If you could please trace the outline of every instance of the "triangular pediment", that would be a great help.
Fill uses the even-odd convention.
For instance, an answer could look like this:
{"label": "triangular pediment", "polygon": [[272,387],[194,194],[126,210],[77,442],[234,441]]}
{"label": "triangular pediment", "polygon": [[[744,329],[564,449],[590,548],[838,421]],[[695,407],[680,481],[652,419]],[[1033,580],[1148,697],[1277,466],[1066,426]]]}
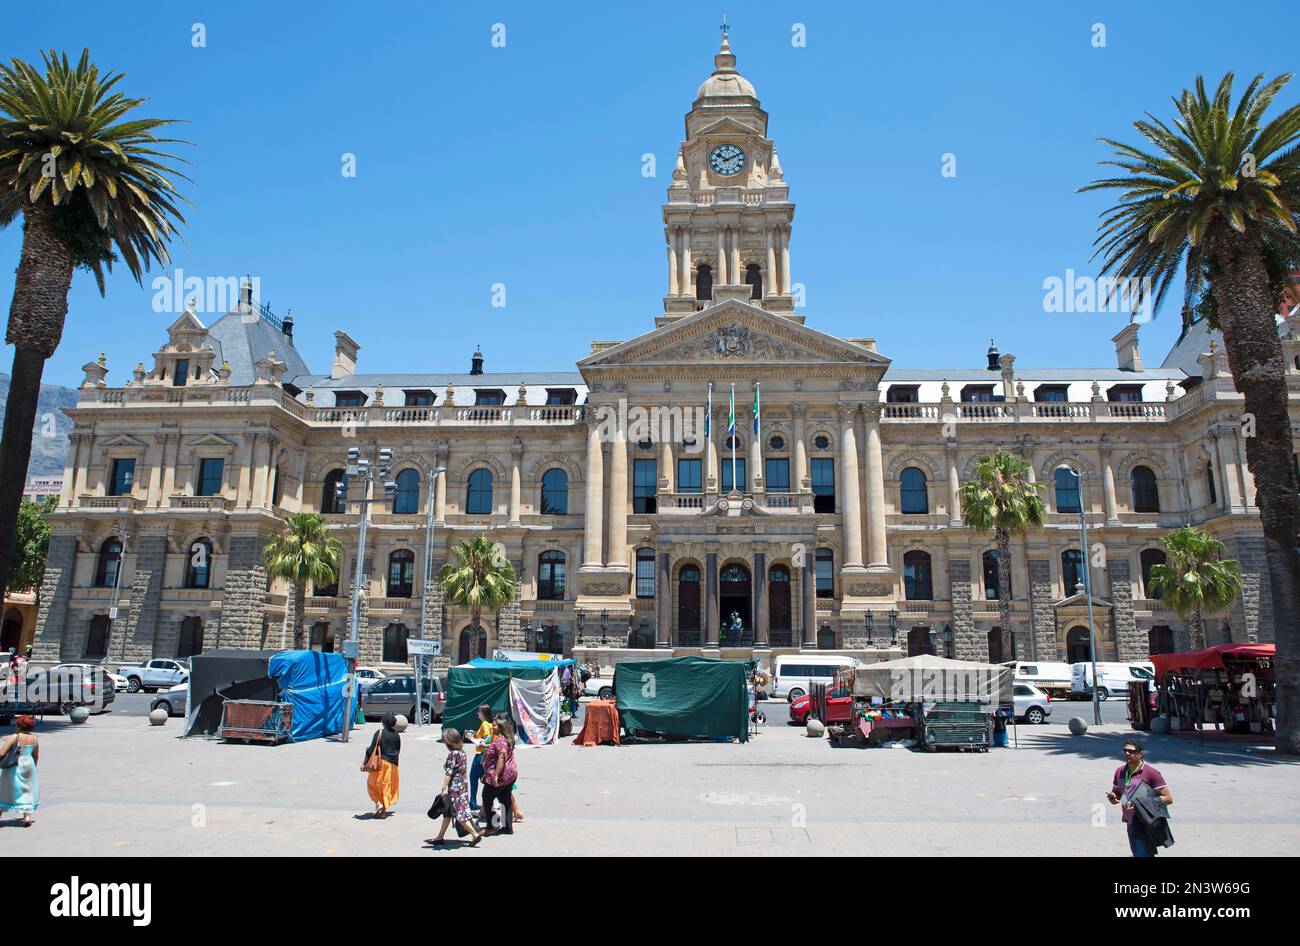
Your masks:
{"label": "triangular pediment", "polygon": [[187,308],[168,328],[169,337],[179,334],[199,333],[206,332],[206,327],[196,316],[193,310]]}
{"label": "triangular pediment", "polygon": [[138,448],[143,448],[148,447],[146,443],[125,433],[119,434],[97,441],[97,446],[108,448],[117,448],[121,447]]}
{"label": "triangular pediment", "polygon": [[232,448],[236,446],[234,441],[225,437],[216,434],[210,433],[195,438],[187,442],[187,446],[194,447],[215,447]]}
{"label": "triangular pediment", "polygon": [[645,365],[766,364],[770,365],[839,364],[864,369],[871,373],[883,373],[890,363],[889,359],[858,344],[833,337],[769,312],[752,303],[731,299],[720,302],[633,339],[607,348],[579,362],[579,369],[623,367]]}
{"label": "triangular pediment", "polygon": [[762,134],[752,124],[748,124],[739,120],[733,116],[724,116],[713,122],[695,129],[692,138],[698,138],[708,136],[731,134],[740,134],[749,135]]}
{"label": "triangular pediment", "polygon": [[[1087,608],[1089,595],[1079,593],[1060,600],[1053,604],[1054,609],[1061,610],[1075,608]],[[1092,605],[1094,609],[1109,609],[1114,605],[1111,601],[1092,595]]]}

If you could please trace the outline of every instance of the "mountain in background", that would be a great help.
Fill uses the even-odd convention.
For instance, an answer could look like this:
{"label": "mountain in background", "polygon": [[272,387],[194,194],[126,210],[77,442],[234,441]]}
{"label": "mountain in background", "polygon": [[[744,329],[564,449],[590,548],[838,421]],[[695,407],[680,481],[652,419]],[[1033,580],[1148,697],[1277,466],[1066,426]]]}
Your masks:
{"label": "mountain in background", "polygon": [[[62,408],[75,406],[77,399],[76,389],[50,384],[41,384],[35,430],[33,434],[32,453],[28,468],[28,476],[60,475],[64,472],[69,443],[69,433],[72,427],[72,420],[63,412]],[[0,373],[0,413],[6,408],[12,378],[8,374]],[[53,436],[47,436],[52,419]]]}

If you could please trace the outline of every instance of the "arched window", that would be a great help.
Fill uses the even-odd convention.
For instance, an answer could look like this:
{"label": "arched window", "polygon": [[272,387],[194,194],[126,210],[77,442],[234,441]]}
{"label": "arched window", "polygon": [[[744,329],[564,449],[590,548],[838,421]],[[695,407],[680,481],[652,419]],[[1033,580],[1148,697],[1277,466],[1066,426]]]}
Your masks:
{"label": "arched window", "polygon": [[703,301],[712,300],[712,291],[713,279],[711,267],[707,264],[700,264],[697,269],[696,278],[696,299]]}
{"label": "arched window", "polygon": [[1151,571],[1156,564],[1166,564],[1167,557],[1164,551],[1160,549],[1150,548],[1142,551],[1140,555],[1140,567],[1144,592],[1148,599],[1159,599],[1161,596],[1152,592],[1150,585]]}
{"label": "arched window", "polygon": [[641,598],[655,598],[655,553],[653,549],[647,548],[641,548],[636,550],[636,597]]}
{"label": "arched window", "polygon": [[925,474],[919,468],[909,467],[902,471],[900,478],[900,509],[902,514],[928,514],[928,506]]}
{"label": "arched window", "polygon": [[746,266],[744,283],[752,287],[751,299],[760,301],[763,297],[762,277],[761,268],[756,264],[751,263]]}
{"label": "arched window", "polygon": [[184,587],[188,589],[206,589],[210,587],[211,560],[213,552],[212,543],[206,538],[201,538],[189,545],[184,582]]}
{"label": "arched window", "polygon": [[551,550],[540,553],[538,560],[538,600],[563,600],[565,596],[565,573],[566,559],[563,552]]}
{"label": "arched window", "polygon": [[1066,640],[1067,662],[1074,664],[1088,661],[1090,652],[1089,637],[1089,632],[1087,628],[1082,626],[1075,626],[1067,632]]}
{"label": "arched window", "polygon": [[1133,510],[1138,513],[1156,513],[1160,512],[1158,490],[1155,475],[1149,467],[1139,465],[1133,468],[1131,475]]}
{"label": "arched window", "polygon": [[387,597],[394,598],[410,598],[413,594],[414,566],[415,558],[414,551],[402,549],[390,554],[387,581]]}
{"label": "arched window", "polygon": [[568,515],[568,476],[564,470],[556,468],[548,470],[544,475],[542,481],[541,510],[542,515]]}
{"label": "arched window", "polygon": [[325,514],[339,514],[342,510],[342,500],[337,494],[337,487],[343,482],[345,471],[340,468],[329,471],[323,482],[320,504],[320,513]]}
{"label": "arched window", "polygon": [[400,472],[396,478],[397,489],[393,501],[393,514],[414,514],[418,512],[420,485],[421,480],[418,470],[408,468]]}
{"label": "arched window", "polygon": [[1084,578],[1082,553],[1077,549],[1069,549],[1061,553],[1061,560],[1064,596],[1069,597],[1078,593],[1079,587],[1083,582]]}
{"label": "arched window", "polygon": [[1206,474],[1209,497],[1209,505],[1214,506],[1218,504],[1218,500],[1213,467],[1211,463],[1207,462],[1206,467]]}
{"label": "arched window", "polygon": [[119,570],[121,565],[123,547],[121,541],[115,538],[108,538],[101,546],[98,556],[95,578],[95,587],[112,587],[117,583]]}
{"label": "arched window", "polygon": [[[982,566],[984,585],[984,594],[985,600],[999,600],[1001,579],[998,564],[999,554],[997,550],[987,550],[982,557]],[[1008,598],[1014,597],[1009,579],[1008,584]]]}
{"label": "arched window", "polygon": [[1057,469],[1054,474],[1056,506],[1057,513],[1081,513],[1081,507],[1079,487],[1080,479],[1069,470]]}
{"label": "arched window", "polygon": [[409,629],[402,623],[392,623],[385,628],[383,639],[383,661],[387,663],[406,663],[408,658],[407,649],[407,641],[409,637]]}
{"label": "arched window", "polygon": [[834,578],[833,551],[828,548],[818,548],[815,553],[815,589],[817,598],[834,598]]}
{"label": "arched window", "polygon": [[914,550],[904,554],[904,570],[905,596],[907,600],[932,600],[933,596],[932,587],[931,556],[924,551]]}
{"label": "arched window", "polygon": [[468,482],[468,490],[466,512],[471,515],[487,515],[493,513],[493,479],[492,474],[488,469],[480,468],[471,473]]}

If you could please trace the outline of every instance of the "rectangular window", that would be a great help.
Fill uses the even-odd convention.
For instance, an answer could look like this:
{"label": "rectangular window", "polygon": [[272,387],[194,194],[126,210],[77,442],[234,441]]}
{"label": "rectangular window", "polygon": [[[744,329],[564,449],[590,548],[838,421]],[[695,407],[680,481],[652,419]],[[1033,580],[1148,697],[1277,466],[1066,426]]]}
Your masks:
{"label": "rectangular window", "polygon": [[173,386],[185,386],[187,382],[189,374],[189,359],[178,359],[175,364],[173,380]]}
{"label": "rectangular window", "polygon": [[790,492],[789,459],[785,458],[771,458],[765,460],[765,488],[768,493],[777,492],[781,493]]}
{"label": "rectangular window", "polygon": [[962,389],[961,396],[961,401],[968,403],[982,403],[995,401],[994,388],[992,385],[967,385]]}
{"label": "rectangular window", "polygon": [[1034,400],[1041,403],[1048,402],[1068,402],[1068,385],[1054,385],[1044,384],[1035,389],[1034,396]]}
{"label": "rectangular window", "polygon": [[1112,402],[1142,402],[1142,385],[1113,385],[1107,392],[1108,400]]}
{"label": "rectangular window", "polygon": [[834,582],[833,553],[830,549],[818,548],[815,554],[815,589],[817,598],[834,598]]}
{"label": "rectangular window", "polygon": [[701,459],[678,459],[677,464],[677,492],[684,493],[701,493]]}
{"label": "rectangular window", "polygon": [[133,487],[135,459],[117,459],[112,461],[112,472],[110,486],[110,495],[117,496],[130,495]]}
{"label": "rectangular window", "polygon": [[834,460],[830,458],[812,458],[811,463],[811,473],[812,489],[814,496],[814,511],[818,513],[835,513],[835,487]]}
{"label": "rectangular window", "polygon": [[657,511],[657,461],[653,459],[635,459],[634,464],[634,476],[633,513],[652,514]]}
{"label": "rectangular window", "polygon": [[432,406],[434,402],[434,396],[431,390],[405,390],[405,406],[409,407]]}
{"label": "rectangular window", "polygon": [[365,395],[359,391],[339,391],[335,393],[335,406],[355,408],[364,406],[365,402]]}
{"label": "rectangular window", "polygon": [[887,403],[917,403],[919,400],[919,386],[915,385],[900,385],[896,384],[890,386],[887,392]]}
{"label": "rectangular window", "polygon": [[744,492],[747,484],[746,464],[743,458],[737,457],[734,462],[734,472],[733,468],[733,462],[729,456],[721,461],[722,471],[722,492],[727,493],[733,490],[733,471],[738,483],[735,488],[739,491]]}
{"label": "rectangular window", "polygon": [[636,561],[636,594],[638,598],[653,598],[655,594],[655,566],[654,551],[647,549],[637,550]]}
{"label": "rectangular window", "polygon": [[224,459],[218,458],[208,458],[200,460],[197,495],[202,496],[220,496],[224,471]]}
{"label": "rectangular window", "polygon": [[572,405],[576,404],[576,389],[564,388],[557,389],[547,388],[546,405]]}
{"label": "rectangular window", "polygon": [[499,406],[504,404],[505,395],[503,390],[495,389],[477,389],[475,402],[476,406]]}

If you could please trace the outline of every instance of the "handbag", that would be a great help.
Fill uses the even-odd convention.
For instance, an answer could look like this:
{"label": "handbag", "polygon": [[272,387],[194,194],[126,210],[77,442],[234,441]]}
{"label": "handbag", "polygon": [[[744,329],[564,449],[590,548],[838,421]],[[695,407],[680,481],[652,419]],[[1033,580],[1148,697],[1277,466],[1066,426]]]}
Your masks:
{"label": "handbag", "polygon": [[0,758],[0,769],[13,768],[17,766],[19,758],[19,738],[15,733],[11,746]]}
{"label": "handbag", "polygon": [[441,819],[446,813],[446,800],[444,795],[440,793],[434,799],[426,815],[431,819]]}
{"label": "handbag", "polygon": [[381,738],[381,733],[377,732],[374,738],[374,744],[372,749],[366,760],[361,767],[361,771],[370,772],[378,771],[381,767],[382,759],[380,748]]}

